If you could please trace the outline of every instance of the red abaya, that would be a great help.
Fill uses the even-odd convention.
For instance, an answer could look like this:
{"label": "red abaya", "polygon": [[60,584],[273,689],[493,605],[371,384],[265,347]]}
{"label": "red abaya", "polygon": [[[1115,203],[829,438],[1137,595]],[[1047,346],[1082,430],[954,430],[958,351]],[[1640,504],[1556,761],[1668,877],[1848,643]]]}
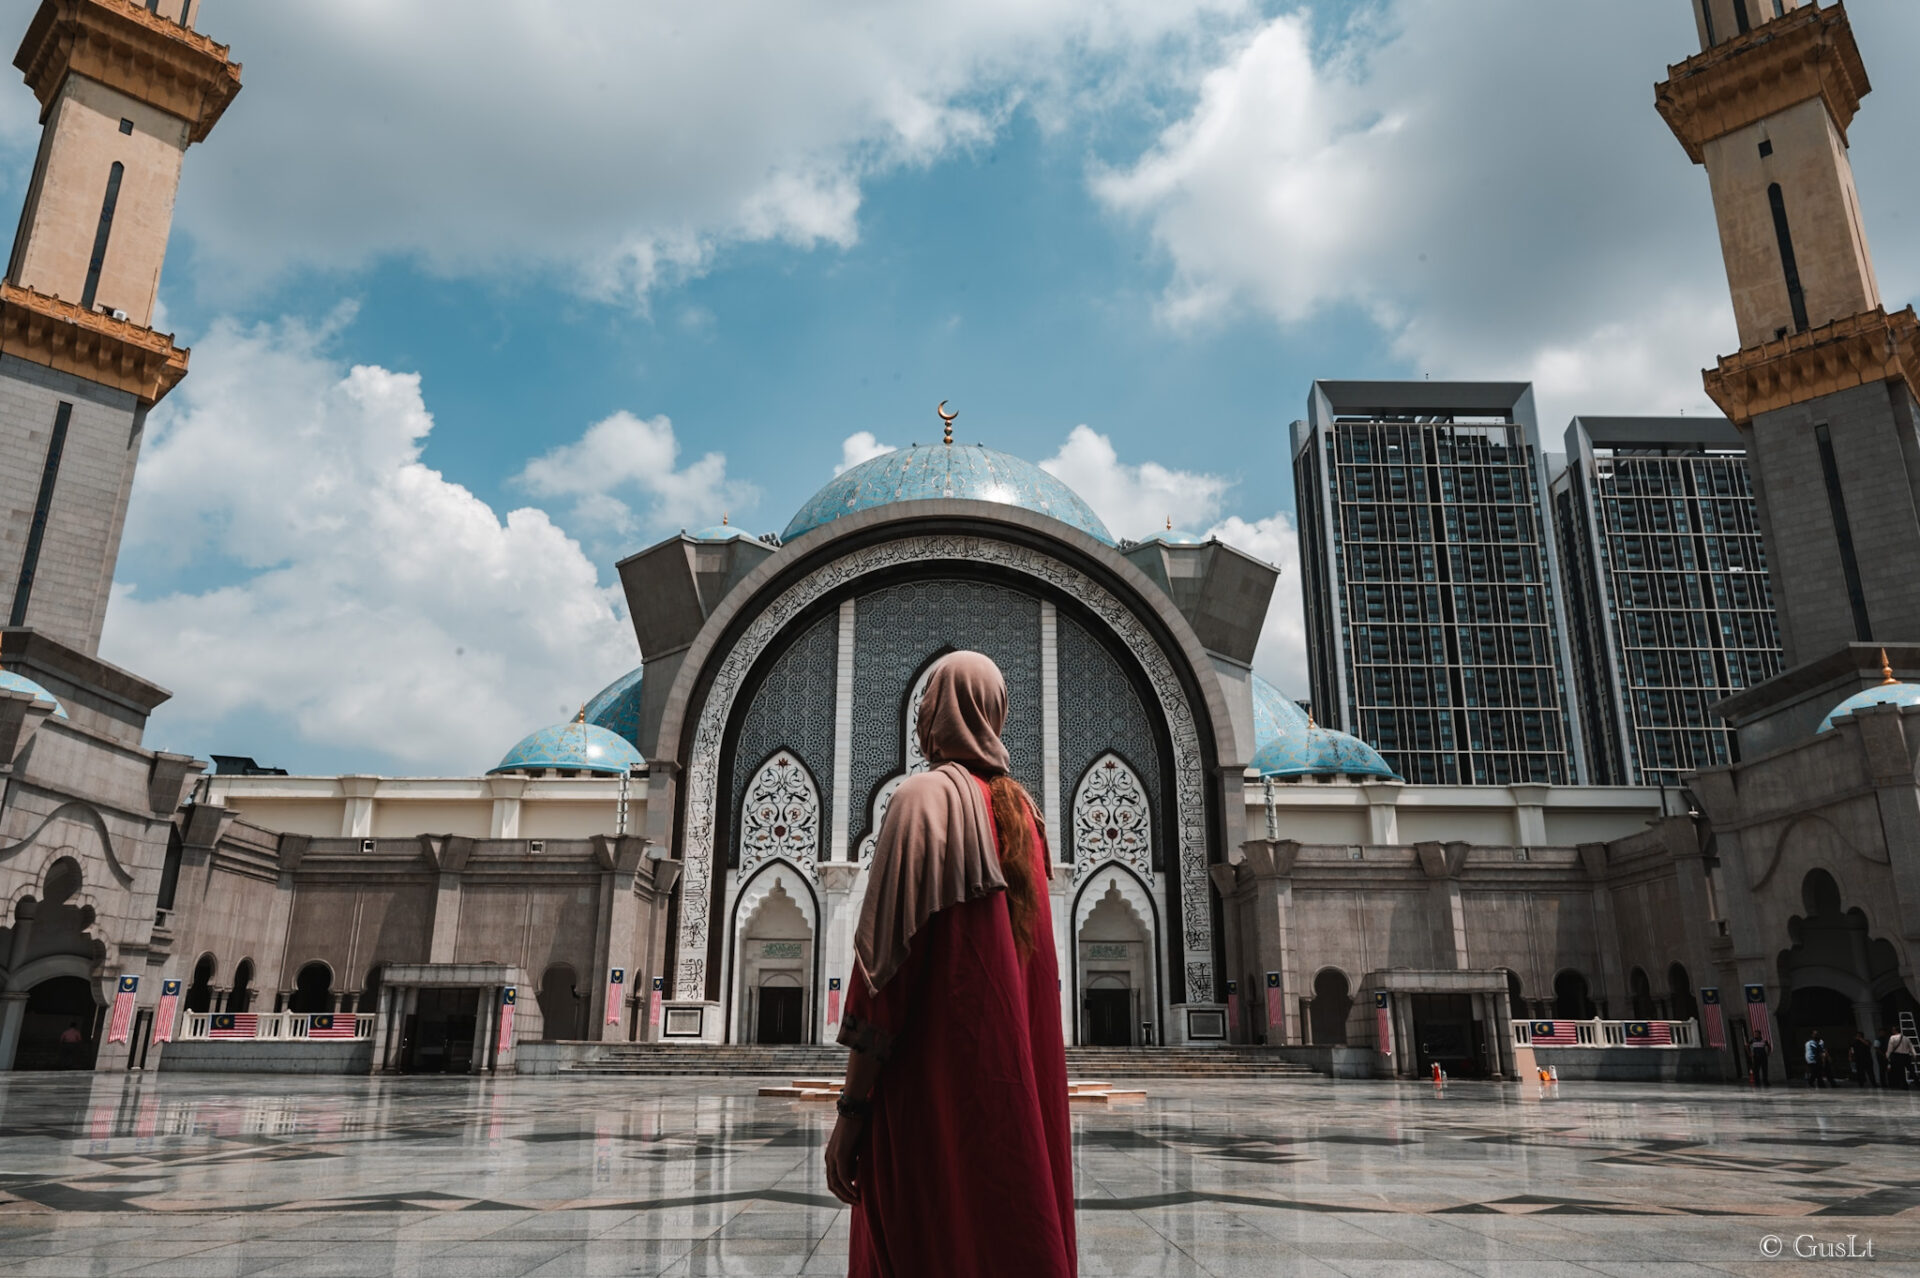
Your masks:
{"label": "red abaya", "polygon": [[849,1264],[852,1278],[1072,1278],[1077,1272],[1070,1137],[1058,974],[1047,895],[1044,844],[1036,822],[1033,841],[1041,888],[1033,954],[1023,964],[1016,949],[1004,891],[941,909],[912,937],[909,958],[875,995],[863,979],[854,979],[845,1021],[885,1057],[857,1173],[860,1201],[853,1211]]}

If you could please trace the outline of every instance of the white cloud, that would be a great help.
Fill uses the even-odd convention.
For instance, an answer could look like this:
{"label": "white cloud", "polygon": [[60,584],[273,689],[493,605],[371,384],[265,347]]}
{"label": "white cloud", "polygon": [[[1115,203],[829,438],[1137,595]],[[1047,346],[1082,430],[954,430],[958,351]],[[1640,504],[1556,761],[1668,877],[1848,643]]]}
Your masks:
{"label": "white cloud", "polygon": [[[230,4],[210,9],[203,27],[244,62],[246,89],[196,156],[179,205],[180,225],[198,240],[201,270],[252,283],[303,265],[357,268],[385,254],[408,254],[445,273],[556,270],[592,293],[633,298],[676,276],[703,269],[730,243],[773,240],[803,247],[854,243],[865,179],[986,143],[1018,102],[1062,103],[1166,74],[1193,41],[1249,12],[1249,0],[776,0],[686,5],[634,4],[621,0],[467,0],[451,10],[443,0],[338,0],[325,4]],[[17,142],[32,126],[18,102],[0,124]]]}
{"label": "white cloud", "polygon": [[[1391,1],[1359,9],[1332,42],[1318,45],[1304,15],[1287,13],[1252,29],[1200,82],[1194,105],[1130,166],[1094,173],[1093,190],[1110,209],[1143,222],[1170,265],[1162,313],[1174,325],[1201,325],[1251,311],[1294,325],[1344,308],[1370,317],[1415,376],[1536,378],[1544,429],[1553,437],[1574,412],[1668,412],[1706,407],[1698,370],[1737,345],[1705,174],[1690,163],[1653,108],[1651,85],[1698,46],[1686,5],[1628,5],[1599,18],[1593,6],[1520,0]],[[1877,254],[1893,296],[1920,281],[1920,252],[1889,235],[1920,188],[1897,135],[1920,101],[1912,78],[1883,74],[1853,133],[1868,224],[1883,228]],[[1906,49],[1920,39],[1920,5],[1860,5],[1855,18],[1864,48]]]}
{"label": "white cloud", "polygon": [[[488,766],[509,746],[638,661],[632,634],[581,548],[537,509],[515,509],[502,520],[486,503],[421,462],[422,447],[433,425],[417,376],[366,365],[345,368],[327,355],[332,327],[289,322],[252,328],[222,322],[195,346],[194,374],[153,417],[129,515],[122,579],[108,616],[102,654],[157,680],[176,694],[155,719],[154,738],[201,751],[235,748],[234,726],[272,716],[289,720],[302,743],[417,770],[467,772]],[[139,578],[163,577],[169,563],[221,584],[150,594]]]}
{"label": "white cloud", "polygon": [[896,451],[897,446],[881,443],[871,431],[859,431],[847,437],[842,444],[842,461],[834,467],[834,474],[839,475],[868,460]]}
{"label": "white cloud", "polygon": [[[677,466],[680,448],[670,420],[664,416],[642,419],[622,410],[590,426],[578,441],[557,447],[528,463],[514,481],[538,497],[559,497],[573,500],[572,522],[579,528],[620,541],[642,532],[657,533],[709,526],[756,503],[759,493],[753,485],[727,478],[725,455],[711,451],[681,469]],[[633,495],[646,503],[644,511],[637,511],[618,494]]]}
{"label": "white cloud", "polygon": [[1110,439],[1083,424],[1074,427],[1055,455],[1039,463],[1040,467],[1060,479],[1092,506],[1115,536],[1138,539],[1164,529],[1169,518],[1176,528],[1202,528],[1217,518],[1232,480],[1207,474],[1170,469],[1152,461],[1133,466],[1120,462]]}

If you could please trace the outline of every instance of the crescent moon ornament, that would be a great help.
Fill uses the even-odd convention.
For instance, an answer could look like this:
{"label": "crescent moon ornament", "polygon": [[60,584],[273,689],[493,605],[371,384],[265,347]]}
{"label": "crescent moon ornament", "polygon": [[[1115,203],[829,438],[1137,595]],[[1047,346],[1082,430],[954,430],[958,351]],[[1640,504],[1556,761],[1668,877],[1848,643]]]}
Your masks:
{"label": "crescent moon ornament", "polygon": [[947,401],[942,400],[936,408],[936,412],[943,422],[944,434],[944,444],[951,446],[953,441],[952,434],[952,424],[957,417],[957,412],[947,412],[946,407]]}

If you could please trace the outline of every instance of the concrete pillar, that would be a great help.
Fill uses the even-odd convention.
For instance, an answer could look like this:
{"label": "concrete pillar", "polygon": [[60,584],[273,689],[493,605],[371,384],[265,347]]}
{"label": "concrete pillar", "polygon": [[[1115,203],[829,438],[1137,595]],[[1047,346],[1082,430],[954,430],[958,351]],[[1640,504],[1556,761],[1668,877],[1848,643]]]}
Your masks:
{"label": "concrete pillar", "polygon": [[470,1059],[470,1071],[474,1073],[487,1073],[489,1066],[488,1055],[492,1039],[491,1028],[493,1012],[497,1004],[498,996],[496,987],[482,986],[478,989],[475,1022],[475,1038]]}
{"label": "concrete pillar", "polygon": [[379,992],[373,1036],[374,1048],[374,1073],[386,1073],[392,1066],[392,1045],[394,1025],[393,1007],[396,990],[393,986],[384,986]]}
{"label": "concrete pillar", "polygon": [[1417,1056],[1417,1046],[1409,996],[1399,993],[1393,993],[1389,996],[1392,1015],[1391,1019],[1395,1037],[1393,1061],[1395,1075],[1399,1077],[1413,1077],[1418,1067]]}
{"label": "concrete pillar", "polygon": [[23,1024],[29,992],[23,990],[0,993],[0,1071],[8,1071],[13,1068]]}

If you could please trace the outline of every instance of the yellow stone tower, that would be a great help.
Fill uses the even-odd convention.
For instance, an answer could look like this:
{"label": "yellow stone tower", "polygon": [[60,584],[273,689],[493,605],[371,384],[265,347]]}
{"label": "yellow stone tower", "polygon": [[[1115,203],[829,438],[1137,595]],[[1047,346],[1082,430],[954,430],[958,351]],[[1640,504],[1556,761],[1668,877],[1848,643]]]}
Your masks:
{"label": "yellow stone tower", "polygon": [[43,132],[0,297],[0,607],[6,626],[25,626],[91,655],[97,647],[147,410],[185,376],[188,353],[151,327],[184,152],[207,135],[240,88],[240,65],[192,25],[203,0],[42,0],[14,60],[40,104]]}
{"label": "yellow stone tower", "polygon": [[1848,147],[1848,129],[1871,86],[1844,6],[1795,0],[1690,0],[1703,51],[1674,66],[1656,90],[1656,105],[1688,154],[1708,171],[1741,348],[1705,373],[1706,390],[1747,439],[1788,669],[1825,658],[1835,671],[1870,660],[1846,646],[1920,639],[1920,407],[1914,389],[1920,368],[1920,327],[1911,308],[1889,314],[1882,305],[1864,230]]}

